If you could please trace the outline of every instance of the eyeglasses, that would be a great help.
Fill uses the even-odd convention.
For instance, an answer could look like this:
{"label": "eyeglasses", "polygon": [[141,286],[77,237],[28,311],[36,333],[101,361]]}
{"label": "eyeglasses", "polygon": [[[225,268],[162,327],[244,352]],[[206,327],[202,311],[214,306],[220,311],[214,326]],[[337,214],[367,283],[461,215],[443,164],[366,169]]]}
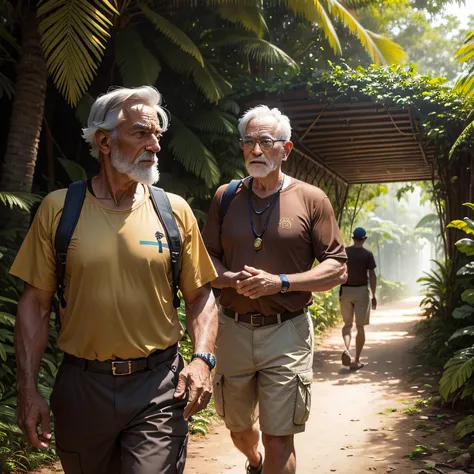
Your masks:
{"label": "eyeglasses", "polygon": [[241,138],[240,140],[241,146],[243,150],[253,150],[256,144],[258,143],[262,151],[267,151],[271,150],[276,142],[287,142],[287,139],[276,139],[267,137],[259,139]]}

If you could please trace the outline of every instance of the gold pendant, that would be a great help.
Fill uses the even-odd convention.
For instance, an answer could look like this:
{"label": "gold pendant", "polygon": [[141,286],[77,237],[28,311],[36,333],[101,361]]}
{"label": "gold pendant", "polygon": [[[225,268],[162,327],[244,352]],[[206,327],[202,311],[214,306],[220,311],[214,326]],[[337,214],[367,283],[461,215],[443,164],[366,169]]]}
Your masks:
{"label": "gold pendant", "polygon": [[261,238],[257,237],[254,241],[254,243],[253,245],[255,250],[257,251],[261,249],[263,245],[263,240]]}

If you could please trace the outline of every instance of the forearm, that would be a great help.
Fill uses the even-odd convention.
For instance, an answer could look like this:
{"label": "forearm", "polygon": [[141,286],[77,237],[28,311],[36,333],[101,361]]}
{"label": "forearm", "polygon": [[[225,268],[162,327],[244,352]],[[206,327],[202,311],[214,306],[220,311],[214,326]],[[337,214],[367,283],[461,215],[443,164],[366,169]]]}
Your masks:
{"label": "forearm", "polygon": [[209,284],[203,290],[192,302],[186,302],[186,326],[194,347],[194,352],[213,352],[217,333],[218,322],[217,311],[214,296]]}
{"label": "forearm", "polygon": [[219,259],[215,257],[211,257],[211,259],[218,275],[218,277],[211,283],[214,288],[223,289],[221,288],[233,287],[233,279],[235,276],[235,274],[225,267],[223,263]]}
{"label": "forearm", "polygon": [[41,307],[40,302],[23,298],[19,301],[14,336],[14,341],[17,369],[18,389],[29,389],[37,387],[37,380],[41,359],[48,343],[50,311],[49,307],[47,308]]}
{"label": "forearm", "polygon": [[372,297],[375,297],[376,293],[377,278],[375,274],[370,274],[369,276],[370,286],[372,294]]}
{"label": "forearm", "polygon": [[347,280],[347,271],[346,264],[334,259],[328,259],[306,272],[287,275],[290,285],[289,291],[304,291],[319,292],[329,290],[343,283]]}

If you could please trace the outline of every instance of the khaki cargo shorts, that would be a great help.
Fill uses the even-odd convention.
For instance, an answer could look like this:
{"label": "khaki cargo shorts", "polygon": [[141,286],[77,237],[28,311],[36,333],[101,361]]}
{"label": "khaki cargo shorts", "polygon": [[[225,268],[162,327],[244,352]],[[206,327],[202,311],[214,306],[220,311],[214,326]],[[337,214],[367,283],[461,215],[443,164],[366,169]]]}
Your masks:
{"label": "khaki cargo shorts", "polygon": [[354,314],[357,327],[358,326],[368,325],[370,322],[370,314],[371,304],[369,290],[367,286],[353,287],[343,285],[340,297],[340,306],[343,320],[346,325],[352,325],[354,321]]}
{"label": "khaki cargo shorts", "polygon": [[314,339],[312,319],[308,312],[279,324],[262,327],[255,327],[250,324],[237,322],[219,311],[219,327],[216,345],[217,366],[214,381],[214,396],[216,411],[225,422],[227,428],[235,433],[251,428],[258,420],[262,432],[269,435],[280,436],[295,434],[304,431],[311,407],[311,392]]}

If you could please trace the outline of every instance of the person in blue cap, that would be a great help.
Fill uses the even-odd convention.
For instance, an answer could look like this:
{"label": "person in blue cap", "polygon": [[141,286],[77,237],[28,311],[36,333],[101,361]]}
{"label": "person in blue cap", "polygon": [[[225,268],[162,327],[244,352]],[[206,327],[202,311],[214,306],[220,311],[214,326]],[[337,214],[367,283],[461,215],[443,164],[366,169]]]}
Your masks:
{"label": "person in blue cap", "polygon": [[[377,280],[375,272],[376,265],[373,253],[363,247],[367,237],[366,229],[358,227],[353,230],[353,245],[346,248],[347,257],[348,279],[340,288],[340,305],[344,323],[342,334],[346,348],[341,356],[342,364],[352,370],[358,370],[364,366],[360,361],[360,356],[365,343],[365,325],[370,324],[370,312],[371,308],[375,310],[377,306],[376,294],[376,284]],[[351,333],[355,317],[357,330],[355,359],[353,360],[350,353]],[[371,300],[368,287],[369,282],[372,295]]]}

